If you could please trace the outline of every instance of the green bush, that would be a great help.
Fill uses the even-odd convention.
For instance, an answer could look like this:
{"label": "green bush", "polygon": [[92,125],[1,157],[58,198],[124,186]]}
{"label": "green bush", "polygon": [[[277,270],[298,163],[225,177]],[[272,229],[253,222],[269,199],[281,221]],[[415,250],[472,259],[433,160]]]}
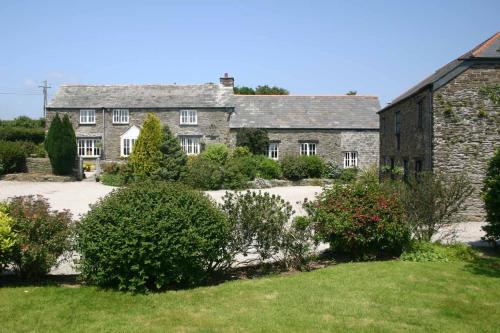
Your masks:
{"label": "green bush", "polygon": [[5,173],[10,173],[21,172],[25,171],[26,167],[26,153],[24,144],[22,142],[0,141],[0,164],[2,167],[0,174]]}
{"label": "green bush", "polygon": [[78,229],[77,248],[81,256],[80,267],[83,277],[87,282],[101,286],[112,287],[135,292],[162,289],[172,285],[190,286],[205,282],[227,259],[226,250],[229,236],[227,220],[222,212],[206,196],[179,183],[156,182],[152,183],[136,183],[113,192],[97,203],[91,209],[82,219]]}
{"label": "green bush", "polygon": [[47,152],[50,159],[51,165],[54,173],[58,175],[68,175],[72,174],[77,155],[76,138],[74,130],[67,114],[64,114],[62,122],[57,112],[56,115],[52,121],[47,136],[44,147]]}
{"label": "green bush", "polygon": [[117,173],[113,174],[107,173],[102,173],[99,177],[99,181],[103,184],[109,186],[117,186],[117,187],[125,185],[125,181],[121,174]]}
{"label": "green bush", "polygon": [[255,156],[257,167],[257,172],[256,176],[261,178],[268,179],[278,179],[282,177],[282,173],[281,168],[279,162],[276,161],[261,155]]}
{"label": "green bush", "polygon": [[5,266],[11,262],[12,255],[12,251],[14,247],[16,238],[15,234],[12,230],[12,226],[14,221],[7,213],[7,209],[6,204],[0,203],[0,274]]}
{"label": "green bush", "polygon": [[2,126],[0,129],[0,140],[11,141],[27,141],[32,142],[36,144],[43,143],[45,138],[45,132],[44,128],[30,128],[18,127]]}
{"label": "green bush", "polygon": [[216,190],[221,188],[224,180],[224,175],[223,166],[213,161],[206,159],[199,155],[200,156],[190,156],[187,165],[187,170],[183,177],[183,182],[195,188],[205,190]]}
{"label": "green bush", "polygon": [[356,168],[345,168],[341,170],[340,180],[346,183],[348,183],[353,182],[356,178],[358,173],[358,169]]}
{"label": "green bush", "polygon": [[289,155],[285,155],[281,162],[281,167],[284,177],[290,180],[298,180],[306,178],[320,178],[323,174],[325,169],[325,165],[323,160],[318,156]]}
{"label": "green bush", "polygon": [[332,251],[349,253],[358,259],[363,259],[387,254],[394,255],[399,255],[410,240],[409,228],[405,221],[405,216],[403,206],[399,200],[396,193],[386,193],[378,183],[366,184],[352,183],[354,184],[335,184],[318,195],[314,201],[306,202],[304,206],[314,229],[318,241],[329,243]]}
{"label": "green bush", "polygon": [[245,187],[248,181],[255,179],[257,172],[257,161],[254,156],[250,154],[246,156],[231,156],[227,161],[223,168],[224,172],[224,178],[223,183],[225,188],[236,189],[240,189]]}
{"label": "green bush", "polygon": [[401,255],[400,259],[404,261],[423,262],[437,262],[460,261],[471,261],[478,257],[477,252],[470,247],[464,244],[457,244],[445,245],[438,243],[434,243],[423,241],[413,241]]}
{"label": "green bush", "polygon": [[18,117],[17,117],[12,120],[0,120],[0,126],[3,127],[11,127],[32,128],[42,128],[42,130],[45,126],[45,118],[33,119],[29,117],[25,116],[20,116]]}
{"label": "green bush", "polygon": [[226,145],[222,144],[211,144],[206,147],[206,148],[202,153],[203,158],[204,158],[218,164],[223,165],[226,163],[230,153],[229,149]]}
{"label": "green bush", "polygon": [[253,154],[258,155],[266,155],[269,145],[269,140],[267,131],[265,129],[255,128],[242,128],[237,131],[236,140],[236,146],[241,147],[247,147]]}
{"label": "green bush", "polygon": [[262,263],[268,260],[282,261],[288,268],[300,268],[303,264],[309,248],[307,241],[311,239],[302,223],[293,223],[292,226],[286,226],[293,212],[291,205],[278,196],[266,193],[247,191],[243,193],[234,193],[226,192],[220,207],[228,217],[231,233],[230,242],[228,248],[231,261],[227,263],[227,267],[234,263],[237,255],[243,255],[245,264]]}
{"label": "green bush", "polygon": [[13,249],[12,262],[15,270],[17,274],[24,278],[35,280],[40,278],[49,272],[50,268],[56,265],[58,259],[62,254],[71,249],[70,243],[73,227],[71,220],[71,214],[67,211],[58,212],[56,211],[51,211],[47,200],[40,196],[36,197],[30,196],[24,197],[16,197],[9,201],[8,206],[8,214],[14,221],[12,226],[12,230],[16,235],[16,241]]}
{"label": "green bush", "polygon": [[161,147],[163,143],[163,134],[161,128],[160,121],[158,117],[152,113],[149,113],[146,118],[143,124],[142,129],[135,144],[132,152],[129,157],[128,161],[134,177],[139,180],[143,180],[149,177],[160,168],[160,163],[162,156]]}
{"label": "green bush", "polygon": [[483,229],[486,233],[485,240],[494,241],[500,239],[500,149],[498,149],[493,157],[489,162],[486,176],[484,180],[483,195],[487,215],[486,219],[488,224],[483,227]]}
{"label": "green bush", "polygon": [[331,179],[338,179],[341,177],[342,171],[343,170],[341,166],[334,161],[329,161],[325,164],[324,175],[325,177]]}

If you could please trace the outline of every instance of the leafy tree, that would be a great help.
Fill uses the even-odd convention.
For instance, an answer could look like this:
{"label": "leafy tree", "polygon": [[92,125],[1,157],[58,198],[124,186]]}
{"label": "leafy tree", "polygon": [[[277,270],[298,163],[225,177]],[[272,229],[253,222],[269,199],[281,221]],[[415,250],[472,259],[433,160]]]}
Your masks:
{"label": "leafy tree", "polygon": [[159,169],[162,158],[162,154],[161,149],[163,140],[163,136],[159,118],[152,113],[149,113],[144,121],[142,129],[131,153],[129,159],[129,164],[133,173],[136,178],[145,178],[150,176]]}
{"label": "leafy tree", "polygon": [[356,95],[357,95],[357,91],[353,90],[351,90],[347,92],[346,95],[351,95],[349,96]]}
{"label": "leafy tree", "polygon": [[74,130],[67,114],[65,114],[62,121],[61,120],[57,113],[51,124],[45,142],[45,148],[49,156],[53,172],[58,175],[68,175],[72,173],[74,163],[77,155],[76,138]]}
{"label": "leafy tree", "polygon": [[236,146],[241,147],[247,147],[251,153],[258,155],[259,154],[266,155],[269,144],[268,132],[264,129],[256,128],[242,128],[237,132],[236,141]]}
{"label": "leafy tree", "polygon": [[162,180],[179,180],[182,175],[186,170],[187,157],[180,144],[178,139],[174,136],[169,127],[166,124],[162,129],[162,143],[160,147],[161,157],[159,164],[159,168],[154,172],[154,176]]}
{"label": "leafy tree", "polygon": [[500,238],[500,149],[498,149],[493,157],[489,162],[486,176],[484,180],[483,195],[487,216],[487,225],[482,228],[486,233],[485,240],[494,241]]}
{"label": "leafy tree", "polygon": [[289,91],[283,88],[275,86],[269,87],[271,86],[265,85],[260,85],[255,88],[256,89],[253,88],[244,86],[240,87],[234,87],[233,89],[235,94],[244,95],[254,95],[258,94],[259,95],[288,95]]}

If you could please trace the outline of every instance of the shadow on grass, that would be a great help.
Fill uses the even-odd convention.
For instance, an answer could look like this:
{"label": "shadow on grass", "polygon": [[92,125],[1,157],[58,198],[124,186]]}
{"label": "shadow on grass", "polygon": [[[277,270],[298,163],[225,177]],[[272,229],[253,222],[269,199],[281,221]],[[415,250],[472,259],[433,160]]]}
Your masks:
{"label": "shadow on grass", "polygon": [[45,286],[80,286],[79,275],[48,275],[41,279],[36,281],[31,280],[23,279],[15,275],[2,275],[0,278],[0,287],[22,287]]}
{"label": "shadow on grass", "polygon": [[481,254],[472,260],[468,261],[467,265],[465,266],[465,270],[474,274],[483,275],[487,276],[492,277],[500,278],[500,255],[499,251],[492,248],[475,248]]}

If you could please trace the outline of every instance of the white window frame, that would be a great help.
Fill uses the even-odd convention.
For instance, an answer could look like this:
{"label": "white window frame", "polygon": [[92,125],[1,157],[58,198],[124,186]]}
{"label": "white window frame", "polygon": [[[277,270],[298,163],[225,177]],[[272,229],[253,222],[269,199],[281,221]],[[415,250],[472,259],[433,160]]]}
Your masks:
{"label": "white window frame", "polygon": [[181,136],[179,137],[181,145],[181,146],[188,156],[189,155],[197,155],[199,154],[201,150],[200,137],[188,136]]}
{"label": "white window frame", "polygon": [[300,144],[300,155],[311,156],[312,156],[316,155],[317,147],[317,143],[311,142],[303,142],[301,143]]}
{"label": "white window frame", "polygon": [[99,147],[98,146],[101,141],[101,139],[95,138],[78,138],[77,141],[77,147],[78,155],[82,157],[99,157],[101,154],[101,148]]}
{"label": "white window frame", "polygon": [[113,124],[128,124],[129,122],[129,110],[127,109],[113,109],[112,120]]}
{"label": "white window frame", "polygon": [[96,114],[95,109],[81,109],[80,111],[80,115],[79,120],[80,124],[95,124],[96,122]]}
{"label": "white window frame", "polygon": [[130,138],[122,138],[121,147],[121,156],[124,157],[129,157],[133,150],[133,148],[137,140],[138,139]]}
{"label": "white window frame", "polygon": [[185,109],[187,110],[180,110],[180,124],[183,125],[197,125],[197,110],[189,109]]}
{"label": "white window frame", "polygon": [[344,168],[356,168],[358,165],[358,153],[353,151],[348,151],[350,152],[344,152]]}
{"label": "white window frame", "polygon": [[279,159],[279,143],[277,142],[271,142],[268,147],[268,156],[270,159],[277,160]]}

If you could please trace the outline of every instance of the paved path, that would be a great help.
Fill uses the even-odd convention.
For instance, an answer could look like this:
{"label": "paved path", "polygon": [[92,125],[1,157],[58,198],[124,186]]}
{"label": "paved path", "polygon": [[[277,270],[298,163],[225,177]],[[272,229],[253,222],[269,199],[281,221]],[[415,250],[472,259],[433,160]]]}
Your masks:
{"label": "paved path", "polygon": [[[70,211],[75,219],[77,219],[89,210],[89,205],[94,203],[115,189],[115,187],[107,186],[90,180],[79,182],[30,182],[0,181],[0,201],[11,197],[23,195],[41,195],[47,198],[52,208],[56,210],[66,209]],[[279,187],[260,190],[279,195],[285,200],[291,203],[297,215],[304,215],[301,205],[305,198],[309,200],[313,199],[316,193],[321,192],[321,187],[317,186],[294,186],[290,187]],[[457,228],[457,238],[456,240],[476,245],[481,244],[480,239],[484,234],[480,227],[485,223],[460,223]],[[72,272],[70,264],[67,263],[52,271],[53,274],[68,274]],[[217,202],[221,202],[222,197],[227,192],[223,190],[205,192]]]}

